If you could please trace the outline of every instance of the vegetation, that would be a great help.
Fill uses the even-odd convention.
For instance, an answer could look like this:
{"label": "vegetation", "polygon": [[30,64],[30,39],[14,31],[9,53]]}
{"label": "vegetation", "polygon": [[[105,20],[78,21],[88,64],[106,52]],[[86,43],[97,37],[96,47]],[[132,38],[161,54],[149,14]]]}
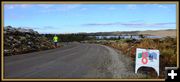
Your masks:
{"label": "vegetation", "polygon": [[[94,37],[89,37],[88,35],[84,34],[57,34],[58,38],[59,36],[59,41],[62,42],[69,42],[78,41],[78,42],[86,40],[91,40],[96,38]],[[43,35],[51,40],[52,40],[55,34],[41,34]]]}
{"label": "vegetation", "polygon": [[[133,62],[135,61],[135,57],[136,53],[135,55],[136,48],[152,49],[156,49],[160,50],[160,74],[159,78],[164,78],[165,72],[165,67],[171,67],[176,66],[177,62],[177,40],[176,38],[166,37],[167,38],[157,39],[150,39],[146,38],[139,40],[141,41],[131,40],[125,40],[121,41],[117,42],[118,41],[110,43],[104,45],[110,46],[119,50],[123,52],[122,53],[127,55],[130,56]],[[151,72],[148,72],[148,76],[149,75],[152,77],[156,77],[156,74],[153,74],[154,71],[151,69],[147,69],[149,68],[145,69]]]}

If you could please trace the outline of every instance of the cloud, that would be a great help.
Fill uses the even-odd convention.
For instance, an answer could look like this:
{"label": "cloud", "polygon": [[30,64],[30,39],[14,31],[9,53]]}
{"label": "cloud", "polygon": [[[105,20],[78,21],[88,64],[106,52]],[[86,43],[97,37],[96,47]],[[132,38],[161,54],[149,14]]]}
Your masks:
{"label": "cloud", "polygon": [[51,26],[45,26],[41,27],[37,27],[32,29],[44,30],[48,30],[57,29],[55,27]]}
{"label": "cloud", "polygon": [[63,8],[69,9],[73,9],[81,6],[78,4],[67,4],[63,6],[65,7]]}
{"label": "cloud", "polygon": [[16,6],[12,5],[4,5],[4,8],[7,9],[12,9]]}
{"label": "cloud", "polygon": [[43,29],[55,29],[55,27],[51,26],[44,26]]}
{"label": "cloud", "polygon": [[[164,23],[155,23],[154,26],[161,26],[172,25],[176,25],[176,23],[168,22]],[[153,26],[153,25],[152,24],[152,26]]]}
{"label": "cloud", "polygon": [[78,8],[79,7],[81,6],[78,4],[59,4],[61,5],[56,5],[56,8],[52,8],[52,10],[55,9],[53,10],[66,11]]}
{"label": "cloud", "polygon": [[167,6],[163,5],[158,5],[159,8],[169,8]]}
{"label": "cloud", "polygon": [[121,23],[121,25],[126,26],[142,26],[146,24],[141,23]]}
{"label": "cloud", "polygon": [[38,9],[38,7],[46,9],[44,11],[47,9],[47,11],[65,11],[73,9],[80,7],[80,4],[6,4],[4,5],[5,9],[9,9],[20,8],[24,8],[37,7]]}
{"label": "cloud", "polygon": [[92,23],[90,24],[82,24],[85,26],[107,26],[116,25],[120,25],[122,23]]}
{"label": "cloud", "polygon": [[175,23],[125,23],[120,25],[131,27],[133,26],[134,27],[160,27],[170,25],[175,25]]}
{"label": "cloud", "polygon": [[30,4],[5,4],[4,7],[8,9],[21,8],[25,8],[32,7],[32,5]]}
{"label": "cloud", "polygon": [[160,26],[158,27],[162,26],[175,25],[176,23],[169,22],[159,23],[150,23],[138,22],[140,23],[136,22],[129,22],[127,23],[117,22],[115,23],[97,23],[85,24],[82,25],[86,26],[121,26],[134,27],[155,27]]}
{"label": "cloud", "polygon": [[[79,8],[80,6],[80,4],[59,4],[57,5],[58,4],[51,6],[50,5],[46,8],[48,9],[41,10],[40,12],[46,12],[44,13],[49,12],[63,11],[69,11],[73,9]],[[40,5],[43,7],[44,6],[45,7],[47,5]],[[85,11],[85,8],[84,9]]]}
{"label": "cloud", "polygon": [[55,5],[49,4],[38,4],[37,6],[41,7],[42,8],[50,8],[54,6]]}
{"label": "cloud", "polygon": [[81,10],[87,10],[87,8],[81,8]]}
{"label": "cloud", "polygon": [[167,9],[169,6],[170,5],[164,4],[153,4],[155,7],[160,8]]}
{"label": "cloud", "polygon": [[130,9],[136,9],[137,7],[137,5],[133,4],[127,5],[127,8]]}
{"label": "cloud", "polygon": [[24,19],[26,18],[25,15],[17,15],[14,13],[12,13],[4,17],[6,18],[7,16],[7,19],[11,19],[15,20]]}
{"label": "cloud", "polygon": [[18,28],[30,29],[34,29],[32,30],[36,29],[35,30],[40,28],[36,27],[26,27],[22,26]]}
{"label": "cloud", "polygon": [[110,7],[106,9],[110,10],[115,10],[117,8],[113,7]]}
{"label": "cloud", "polygon": [[19,6],[19,7],[24,8],[32,7],[32,5],[30,4],[22,4],[20,5]]}

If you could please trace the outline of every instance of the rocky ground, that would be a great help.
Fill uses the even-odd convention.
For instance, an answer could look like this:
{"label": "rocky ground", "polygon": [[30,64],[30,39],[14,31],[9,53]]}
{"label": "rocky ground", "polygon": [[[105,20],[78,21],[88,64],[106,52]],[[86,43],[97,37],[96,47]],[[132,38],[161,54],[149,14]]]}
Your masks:
{"label": "rocky ground", "polygon": [[4,55],[7,56],[21,54],[30,52],[43,50],[48,49],[54,48],[53,43],[52,41],[41,35],[36,31],[32,30],[32,29],[16,28],[10,26],[6,26],[5,28],[4,26]]}

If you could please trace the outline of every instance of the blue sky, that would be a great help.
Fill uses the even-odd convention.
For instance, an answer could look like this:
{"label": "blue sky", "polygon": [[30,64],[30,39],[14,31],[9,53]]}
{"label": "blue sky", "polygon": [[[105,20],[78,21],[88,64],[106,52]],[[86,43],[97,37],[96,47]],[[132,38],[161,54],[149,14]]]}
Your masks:
{"label": "blue sky", "polygon": [[39,32],[40,33],[69,33],[90,32],[101,32],[122,31],[134,31],[149,30],[170,29],[176,29],[176,4],[4,4],[4,26],[23,27],[23,28],[34,29],[34,30]]}

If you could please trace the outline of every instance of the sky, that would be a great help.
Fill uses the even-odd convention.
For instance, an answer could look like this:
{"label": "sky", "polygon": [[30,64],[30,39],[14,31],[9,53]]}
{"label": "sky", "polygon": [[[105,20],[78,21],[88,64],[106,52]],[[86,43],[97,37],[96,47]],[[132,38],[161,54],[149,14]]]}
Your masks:
{"label": "sky", "polygon": [[4,4],[4,26],[8,26],[19,27],[23,28],[32,29],[39,32],[40,33],[77,33],[84,32],[88,33],[93,32],[102,32],[123,31],[137,31],[150,30],[171,29],[176,29],[176,4]]}

